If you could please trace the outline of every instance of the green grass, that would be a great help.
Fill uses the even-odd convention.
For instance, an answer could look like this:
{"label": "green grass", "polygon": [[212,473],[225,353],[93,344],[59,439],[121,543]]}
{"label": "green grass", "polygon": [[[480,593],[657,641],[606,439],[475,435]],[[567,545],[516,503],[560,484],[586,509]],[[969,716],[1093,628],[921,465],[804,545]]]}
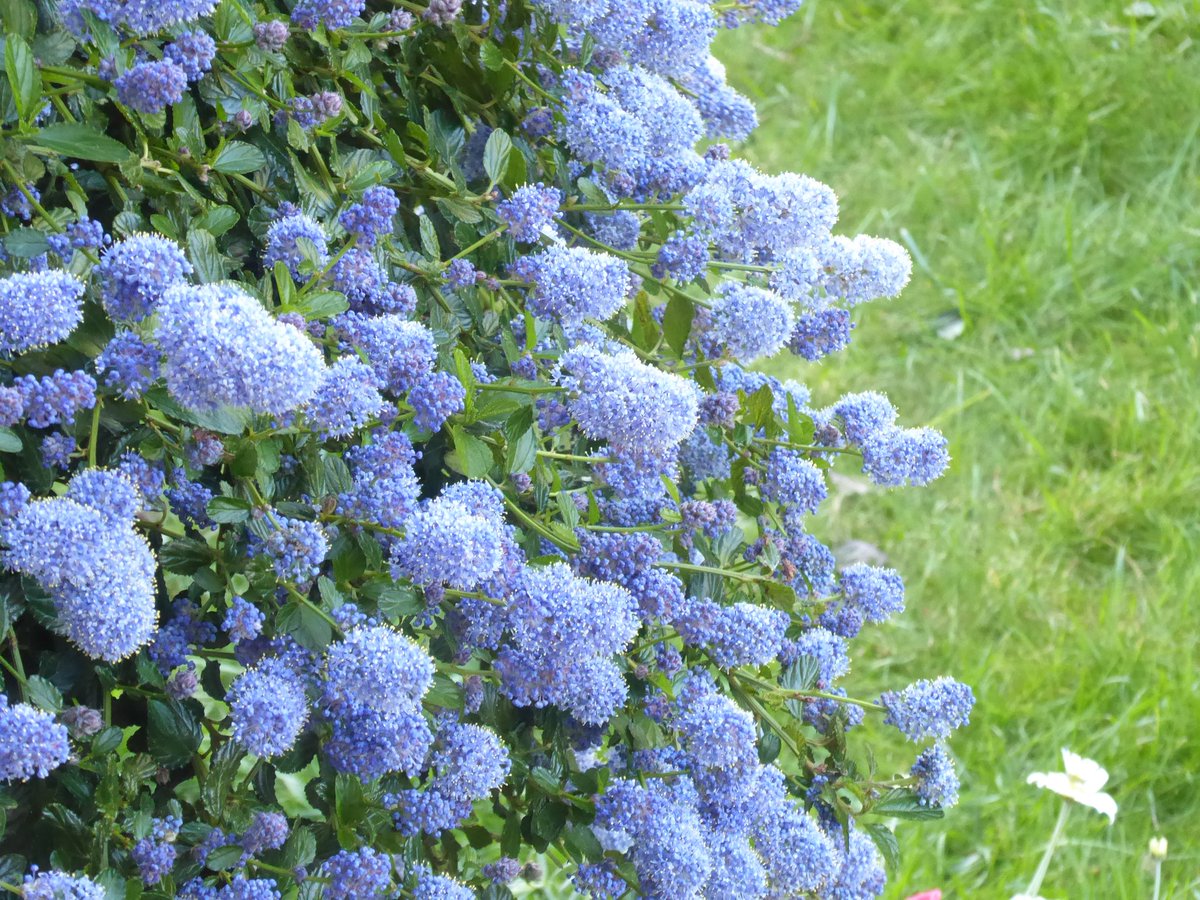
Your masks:
{"label": "green grass", "polygon": [[[952,897],[1007,897],[1027,885],[1055,819],[1058,799],[1024,784],[1028,771],[1058,768],[1063,745],[1105,764],[1120,811],[1114,828],[1100,815],[1076,809],[1042,891],[1046,897],[1148,898],[1153,881],[1144,858],[1152,834],[1171,839],[1162,896],[1197,896],[1200,889],[1200,739],[1200,676],[1195,648],[1200,622],[1200,420],[1196,397],[1200,373],[1200,180],[1200,25],[1200,4],[1159,2],[1159,18],[1133,20],[1123,0],[1057,0],[1036,4],[994,0],[809,0],[800,15],[778,29],[744,29],[721,40],[733,82],[757,101],[763,124],[744,151],[764,169],[804,171],[832,185],[843,198],[842,227],[906,242],[917,261],[913,282],[900,300],[863,309],[851,350],[818,366],[782,363],[779,372],[808,381],[821,403],[852,389],[885,389],[909,424],[934,423],[949,435],[955,460],[951,474],[925,491],[845,493],[823,527],[835,546],[853,536],[883,547],[909,582],[909,610],[901,620],[861,638],[852,680],[871,689],[945,672],[974,684],[979,700],[972,723],[953,743],[963,774],[963,803],[942,822],[900,825],[904,860],[889,897],[939,885]],[[881,757],[905,770],[913,753],[872,728]],[[955,340],[938,335],[957,316],[966,327]]]}

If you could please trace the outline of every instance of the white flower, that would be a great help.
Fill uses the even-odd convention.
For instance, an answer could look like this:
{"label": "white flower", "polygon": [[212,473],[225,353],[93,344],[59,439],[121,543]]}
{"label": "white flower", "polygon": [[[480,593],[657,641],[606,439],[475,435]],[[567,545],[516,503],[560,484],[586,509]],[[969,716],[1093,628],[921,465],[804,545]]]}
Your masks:
{"label": "white flower", "polygon": [[1150,839],[1149,844],[1149,853],[1151,857],[1157,860],[1165,859],[1168,853],[1168,842],[1165,837],[1159,836]]}
{"label": "white flower", "polygon": [[1012,897],[1011,900],[1047,900],[1044,898],[1039,895],[1021,894],[1017,894]]}
{"label": "white flower", "polygon": [[1031,773],[1027,779],[1028,783],[1050,790],[1064,797],[1094,809],[1108,816],[1111,824],[1116,821],[1117,805],[1113,797],[1101,790],[1108,780],[1108,772],[1095,761],[1079,756],[1064,748],[1062,752],[1065,772],[1043,773],[1039,772]]}

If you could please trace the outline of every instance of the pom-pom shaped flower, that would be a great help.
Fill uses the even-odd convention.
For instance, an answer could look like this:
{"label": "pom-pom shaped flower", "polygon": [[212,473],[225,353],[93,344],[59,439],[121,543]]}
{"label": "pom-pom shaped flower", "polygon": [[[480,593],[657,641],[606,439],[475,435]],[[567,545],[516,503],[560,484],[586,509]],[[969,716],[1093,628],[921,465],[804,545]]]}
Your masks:
{"label": "pom-pom shaped flower", "polygon": [[70,753],[67,728],[56,722],[52,714],[23,703],[9,707],[7,697],[0,695],[0,782],[26,781],[32,778],[44,778],[68,760]]}
{"label": "pom-pom shaped flower", "polygon": [[347,437],[380,413],[384,406],[384,401],[378,390],[376,372],[359,358],[347,356],[339,359],[330,366],[314,397],[305,408],[314,430],[331,437]]}
{"label": "pom-pom shaped flower", "polygon": [[302,278],[302,265],[307,261],[319,269],[328,263],[328,245],[324,230],[318,222],[306,215],[297,213],[277,220],[268,228],[264,262],[265,267],[271,269],[278,262],[283,262],[296,279]]}
{"label": "pom-pom shaped flower", "polygon": [[925,485],[941,476],[949,465],[948,441],[940,432],[930,428],[909,428],[887,427],[875,433],[862,446],[864,464],[863,470],[873,482],[882,486]]}
{"label": "pom-pom shaped flower", "polygon": [[344,514],[351,518],[363,520],[388,528],[399,528],[418,505],[421,489],[413,467],[417,455],[408,437],[401,433],[393,432],[377,437],[374,443],[363,447],[351,448],[346,454],[346,460],[354,480],[351,490],[341,495],[339,501]]}
{"label": "pom-pom shaped flower", "polygon": [[324,528],[316,522],[277,516],[273,528],[264,540],[264,551],[271,557],[276,576],[283,580],[303,583],[308,582],[318,574],[322,563],[329,551],[329,542]]}
{"label": "pom-pom shaped flower", "polygon": [[223,406],[247,407],[255,412],[282,415],[308,401],[315,394],[327,371],[321,353],[300,330],[274,320],[259,302],[232,285],[207,285],[199,287],[181,287],[169,291],[160,308],[157,339],[165,354],[168,388],[179,402],[197,411],[215,410]]}
{"label": "pom-pom shaped flower", "polygon": [[422,379],[410,393],[409,402],[414,411],[414,423],[419,430],[431,432],[439,431],[450,417],[464,410],[466,392],[464,387],[457,377],[445,372],[435,372]]}
{"label": "pom-pom shaped flower", "polygon": [[415,708],[432,683],[434,665],[427,652],[409,638],[387,626],[353,628],[344,639],[327,648],[324,664],[323,701],[328,708],[336,710],[344,706],[362,706],[370,708],[401,706]]}
{"label": "pom-pom shaped flower", "polygon": [[161,376],[161,352],[157,347],[145,341],[134,331],[122,331],[115,336],[95,360],[97,373],[105,376],[104,381],[106,386],[117,389],[125,400],[138,400]]}
{"label": "pom-pom shaped flower", "polygon": [[86,469],[78,472],[72,477],[66,493],[67,498],[98,511],[115,527],[129,524],[141,507],[141,496],[136,486],[126,473],[120,470]]}
{"label": "pom-pom shaped flower", "polygon": [[27,900],[105,900],[107,893],[103,887],[85,876],[73,876],[61,871],[51,871],[38,873],[35,867],[31,874],[27,875],[22,886],[22,896]]}
{"label": "pom-pom shaped flower", "polygon": [[839,235],[832,238],[821,252],[825,273],[822,285],[827,295],[838,299],[851,306],[879,298],[893,298],[899,295],[910,279],[912,268],[911,258],[904,248],[892,241],[865,235],[849,238]]}
{"label": "pom-pom shaped flower", "polygon": [[183,70],[190,81],[198,80],[210,70],[217,49],[216,44],[212,37],[203,31],[190,31],[182,34],[173,42],[164,48],[164,56]]}
{"label": "pom-pom shaped flower", "polygon": [[607,354],[590,345],[583,344],[568,351],[562,358],[563,385],[574,394],[567,404],[571,414],[588,437],[603,440],[636,456],[671,452],[692,433],[698,420],[698,394],[694,385],[676,375],[660,371],[641,362],[630,351]]}
{"label": "pom-pom shaped flower", "polygon": [[730,284],[724,286],[714,301],[712,309],[712,335],[738,362],[747,363],[775,355],[786,345],[793,331],[795,320],[791,304],[773,291],[751,286]]}
{"label": "pom-pom shaped flower", "polygon": [[626,697],[626,687],[611,657],[625,648],[638,631],[637,603],[628,591],[616,585],[576,577],[564,564],[555,564],[543,568],[526,568],[506,617],[514,640],[502,648],[495,664],[502,677],[502,691],[518,706],[554,704],[567,710],[583,723],[600,725],[607,721]]}
{"label": "pom-pom shaped flower", "polygon": [[308,719],[309,709],[303,683],[294,670],[279,659],[271,658],[246,671],[233,682],[227,695],[234,739],[249,752],[265,759],[277,757],[291,749]]}
{"label": "pom-pom shaped flower", "polygon": [[125,658],[149,641],[156,627],[155,584],[156,563],[150,548],[129,522],[115,522],[110,516],[70,499],[60,498],[29,503],[17,516],[3,523],[0,535],[8,546],[3,556],[8,566],[37,580],[53,597],[61,629],[86,655],[111,662]]}
{"label": "pom-pom shaped flower", "polygon": [[380,237],[390,235],[393,227],[393,220],[399,209],[399,200],[394,191],[389,188],[379,185],[368,188],[364,193],[361,202],[350,206],[339,218],[340,224],[352,235],[357,237],[359,245],[368,248],[374,247]]}
{"label": "pom-pom shaped flower", "polygon": [[0,280],[0,353],[15,354],[57,343],[66,339],[82,319],[82,297],[85,285],[68,271],[50,270],[41,272],[12,274]]}
{"label": "pom-pom shaped flower", "polygon": [[798,451],[781,448],[775,448],[768,457],[766,475],[762,482],[760,490],[764,499],[788,505],[812,514],[829,493],[822,471]]}
{"label": "pom-pom shaped flower", "polygon": [[114,319],[139,321],[154,311],[158,302],[170,288],[184,283],[193,270],[182,250],[173,242],[158,235],[148,234],[136,234],[113,245],[106,250],[95,270],[100,282],[101,300],[106,312]]}
{"label": "pom-pom shaped flower", "polygon": [[180,102],[187,88],[188,75],[185,70],[168,59],[138,63],[119,77],[115,83],[119,100],[138,112],[149,115],[163,112],[167,106]]}
{"label": "pom-pom shaped flower", "polygon": [[943,744],[935,744],[922,752],[912,766],[911,774],[916,780],[915,790],[920,801],[923,805],[949,809],[958,803],[959,780],[953,762]]}
{"label": "pom-pom shaped flower", "polygon": [[338,317],[333,323],[345,348],[361,350],[374,373],[377,387],[395,394],[405,393],[413,388],[432,372],[436,356],[436,347],[433,335],[427,328],[419,323],[407,320],[398,314],[370,316],[359,313],[347,313]]}
{"label": "pom-pom shaped flower", "polygon": [[503,534],[498,522],[489,517],[472,513],[464,504],[442,497],[427,504],[404,522],[405,537],[397,543],[394,554],[393,576],[408,578],[418,585],[445,584],[459,590],[472,590],[495,573],[501,562]]}
{"label": "pom-pom shaped flower", "polygon": [[388,894],[391,884],[393,867],[390,857],[367,846],[356,851],[342,850],[327,860],[322,866],[320,872],[328,881],[323,894],[333,900],[355,900],[382,897]]}
{"label": "pom-pom shaped flower", "polygon": [[587,319],[606,321],[624,307],[630,283],[628,267],[624,261],[616,257],[582,248],[553,247],[543,252],[520,259],[514,266],[514,273],[534,286],[529,298],[530,308],[540,316],[568,324],[578,324]]}
{"label": "pom-pom shaped flower", "polygon": [[522,243],[535,243],[545,229],[549,228],[557,217],[564,198],[562,192],[555,188],[539,183],[521,186],[507,199],[498,204],[496,211],[501,222],[508,226],[509,232],[515,241]]}
{"label": "pom-pom shaped flower", "polygon": [[886,712],[884,723],[896,726],[911,740],[918,741],[928,738],[946,739],[954,729],[967,725],[975,700],[971,687],[948,677],[943,676],[933,680],[921,680],[909,685],[900,692],[890,691],[883,694],[880,701]]}
{"label": "pom-pom shaped flower", "polygon": [[321,24],[328,29],[339,29],[348,27],[356,17],[362,14],[366,6],[366,0],[299,0],[292,12],[292,21],[306,30],[313,31]]}

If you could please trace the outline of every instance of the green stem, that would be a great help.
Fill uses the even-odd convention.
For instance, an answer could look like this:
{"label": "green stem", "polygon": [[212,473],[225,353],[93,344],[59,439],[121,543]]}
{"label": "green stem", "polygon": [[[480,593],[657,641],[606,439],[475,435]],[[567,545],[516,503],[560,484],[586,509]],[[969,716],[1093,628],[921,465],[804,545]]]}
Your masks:
{"label": "green stem", "polygon": [[88,462],[89,468],[95,468],[97,464],[97,449],[100,421],[103,404],[103,400],[97,397],[92,413],[88,451]]}
{"label": "green stem", "polygon": [[1049,867],[1052,858],[1063,837],[1067,820],[1069,816],[1071,803],[1064,800],[1052,834],[1050,838],[1038,867],[1025,893],[1031,896],[1038,896],[1042,884]]}
{"label": "green stem", "polygon": [[701,565],[678,562],[665,562],[656,564],[661,568],[730,577],[749,582],[770,582],[774,580],[769,577],[757,574]]}
{"label": "green stem", "polygon": [[537,387],[516,385],[500,383],[493,383],[491,384],[477,384],[478,389],[485,391],[489,391],[501,393],[516,393],[534,395],[554,393],[558,393],[564,390],[560,387]]}
{"label": "green stem", "polygon": [[825,699],[857,706],[874,711],[884,711],[885,707],[879,704],[818,690],[776,690],[772,693],[777,696],[784,696],[792,699],[801,698],[812,698]]}
{"label": "green stem", "polygon": [[537,450],[537,456],[545,458],[573,462],[581,462],[593,464],[615,461],[612,457],[601,457],[585,456],[555,452],[551,451]]}
{"label": "green stem", "polygon": [[502,226],[485,235],[475,242],[467,247],[451,258],[447,263],[447,268],[449,262],[468,256],[469,254],[495,240],[507,231],[507,226]]}

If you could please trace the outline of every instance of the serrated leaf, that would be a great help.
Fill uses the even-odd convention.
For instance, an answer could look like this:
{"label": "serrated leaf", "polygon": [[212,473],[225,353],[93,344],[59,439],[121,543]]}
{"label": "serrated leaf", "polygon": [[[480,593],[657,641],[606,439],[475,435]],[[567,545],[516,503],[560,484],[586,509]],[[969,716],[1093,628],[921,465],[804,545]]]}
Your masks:
{"label": "serrated leaf", "polygon": [[944,817],[944,812],[941,808],[922,805],[915,792],[909,789],[898,788],[890,791],[872,804],[870,811],[879,815],[911,820],[925,820],[938,819]]}
{"label": "serrated leaf", "polygon": [[147,710],[147,743],[150,754],[162,765],[169,768],[179,767],[190,761],[202,741],[202,731],[195,715],[187,704],[171,699],[167,701],[154,699],[149,702]]}
{"label": "serrated leaf", "polygon": [[211,764],[201,789],[201,800],[212,817],[219,820],[223,814],[226,800],[232,789],[241,762],[246,753],[232,740],[222,745],[211,757]]}
{"label": "serrated leaf", "polygon": [[206,543],[190,538],[176,538],[165,544],[158,552],[158,560],[163,569],[179,574],[192,575],[211,564],[213,560],[213,551]]}
{"label": "serrated leaf", "polygon": [[480,47],[480,60],[484,67],[492,71],[498,71],[504,68],[505,61],[505,57],[504,53],[500,47],[491,41],[486,41]]}
{"label": "serrated leaf", "polygon": [[483,163],[484,169],[493,185],[497,184],[503,181],[507,172],[510,158],[513,148],[512,141],[509,135],[501,129],[494,129],[489,136],[484,149]]}
{"label": "serrated leaf", "polygon": [[422,247],[426,255],[436,262],[441,260],[441,251],[436,229],[431,219],[426,216],[421,216],[419,222],[419,231]]}
{"label": "serrated leaf", "polygon": [[191,228],[187,234],[188,255],[201,281],[210,282],[223,280],[228,273],[225,260],[218,250],[214,236],[202,228]]}
{"label": "serrated leaf", "polygon": [[220,524],[234,524],[243,522],[249,519],[252,506],[250,502],[241,498],[223,496],[214,498],[208,503],[207,510],[210,519]]}
{"label": "serrated leaf", "polygon": [[13,231],[4,238],[4,245],[10,255],[26,259],[30,259],[47,252],[49,248],[46,235],[38,229],[23,227]]}
{"label": "serrated leaf", "polygon": [[901,858],[899,844],[893,832],[883,824],[871,822],[872,823],[861,823],[860,826],[870,837],[883,858],[886,867],[889,873],[895,873],[900,864]]}
{"label": "serrated leaf", "polygon": [[237,141],[233,141],[226,144],[221,150],[211,164],[213,169],[219,172],[231,174],[246,174],[257,171],[266,166],[266,159],[261,150],[249,143]]}
{"label": "serrated leaf", "polygon": [[123,162],[131,156],[131,151],[120,142],[87,125],[81,124],[62,123],[48,126],[32,136],[32,141],[38,145],[70,157],[97,162]]}
{"label": "serrated leaf", "polygon": [[47,679],[38,675],[28,677],[26,687],[29,701],[39,709],[55,713],[61,711],[63,703],[63,698],[61,693],[55,685]]}

